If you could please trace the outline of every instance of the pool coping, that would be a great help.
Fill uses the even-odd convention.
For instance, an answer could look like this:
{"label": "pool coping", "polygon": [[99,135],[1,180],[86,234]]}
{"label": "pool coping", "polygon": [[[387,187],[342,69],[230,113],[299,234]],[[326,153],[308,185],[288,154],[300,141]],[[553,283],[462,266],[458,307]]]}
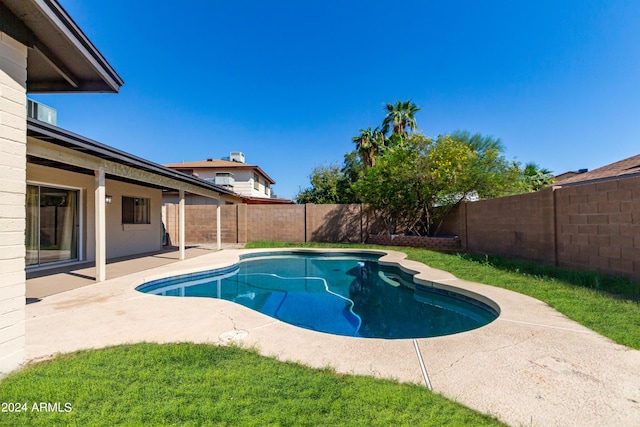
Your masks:
{"label": "pool coping", "polygon": [[540,301],[508,290],[458,279],[454,275],[407,259],[404,253],[394,250],[344,249],[302,249],[306,252],[387,253],[378,261],[384,264],[397,264],[407,272],[415,272],[417,281],[485,298],[498,304],[500,311],[498,319],[479,329],[443,337],[395,340],[344,337],[306,330],[279,321],[228,301],[202,298],[161,297],[135,291],[136,286],[153,280],[228,266],[238,262],[240,254],[256,252],[292,252],[294,248],[224,250],[51,296],[27,307],[26,351],[28,360],[41,360],[60,353],[132,342],[171,342],[186,341],[225,344],[234,331],[247,331],[238,344],[257,348],[261,354],[320,368],[329,366],[342,373],[368,375],[425,385],[422,362],[434,391],[514,425],[639,425],[640,418],[640,352],[619,345],[570,320]]}

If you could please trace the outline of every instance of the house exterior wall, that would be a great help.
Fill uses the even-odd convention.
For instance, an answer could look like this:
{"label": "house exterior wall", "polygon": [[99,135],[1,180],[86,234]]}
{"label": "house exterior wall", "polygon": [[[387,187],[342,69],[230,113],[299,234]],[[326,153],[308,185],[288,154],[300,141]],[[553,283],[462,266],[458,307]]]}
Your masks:
{"label": "house exterior wall", "polygon": [[[107,249],[107,258],[113,258],[161,250],[162,238],[161,214],[162,194],[161,190],[133,184],[107,179],[105,188],[108,195],[112,196],[112,203],[106,205]],[[82,260],[95,261],[95,194],[94,190],[95,180],[93,176],[57,169],[29,163],[27,167],[27,182],[67,188],[75,188],[80,190],[81,222],[81,252]],[[122,196],[150,198],[150,224],[122,224]]]}
{"label": "house exterior wall", "polygon": [[[106,179],[106,193],[112,196],[112,203],[106,205],[106,226],[107,232],[106,249],[107,259],[156,251],[162,249],[162,222],[161,218],[162,190]],[[122,224],[122,196],[145,198],[150,199],[150,224]]]}
{"label": "house exterior wall", "polygon": [[[244,196],[271,198],[271,189],[266,187],[267,182],[264,176],[257,171],[246,169],[236,169],[232,168],[226,169],[221,168],[215,169],[198,168],[194,170],[200,179],[214,179],[217,172],[218,173],[233,173],[234,181],[233,191]],[[257,191],[254,187],[254,172],[259,176],[259,185]],[[174,203],[167,199],[165,200],[169,203]]]}
{"label": "house exterior wall", "polygon": [[26,137],[26,111],[27,47],[0,31],[0,376],[14,370],[24,362],[25,326],[25,233],[26,215],[25,211]]}
{"label": "house exterior wall", "polygon": [[265,190],[265,180],[263,176],[258,173],[259,183],[257,191],[254,186],[254,172],[249,170],[242,170],[240,171],[234,172],[235,184],[233,190],[240,194],[253,197],[270,197],[270,188]]}

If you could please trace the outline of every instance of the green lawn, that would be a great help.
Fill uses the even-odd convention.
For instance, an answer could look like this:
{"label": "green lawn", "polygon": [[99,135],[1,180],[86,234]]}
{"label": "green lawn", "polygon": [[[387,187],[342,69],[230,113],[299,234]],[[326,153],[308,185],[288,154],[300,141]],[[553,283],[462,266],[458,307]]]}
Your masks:
{"label": "green lawn", "polygon": [[[26,412],[0,413],[0,424],[10,426],[51,426],[55,425],[102,426],[122,425],[159,426],[167,425],[210,426],[403,426],[486,426],[503,425],[491,417],[480,414],[431,392],[424,387],[371,378],[337,374],[330,370],[315,370],[298,364],[284,363],[261,356],[252,350],[201,344],[154,344],[142,343],[66,355],[29,367],[0,381],[0,402],[25,402]],[[34,402],[39,409],[39,402],[59,404],[57,408],[71,412],[50,412],[34,410]]]}
{"label": "green lawn", "polygon": [[[435,268],[451,272],[458,278],[504,288],[531,296],[545,302],[570,318],[618,343],[640,350],[640,283],[629,279],[608,276],[590,272],[581,272],[524,262],[511,261],[495,257],[478,256],[466,254],[449,254],[421,249],[398,247],[387,248],[407,253],[409,259],[421,262]],[[313,243],[301,244],[286,244],[274,242],[253,242],[246,247],[333,247],[386,249],[384,247],[368,245],[344,245]]]}

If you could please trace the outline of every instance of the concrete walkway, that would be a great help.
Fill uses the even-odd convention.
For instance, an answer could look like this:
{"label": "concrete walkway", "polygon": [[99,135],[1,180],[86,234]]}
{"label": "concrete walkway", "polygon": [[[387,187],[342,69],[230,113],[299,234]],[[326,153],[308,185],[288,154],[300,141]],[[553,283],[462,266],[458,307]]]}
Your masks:
{"label": "concrete walkway", "polygon": [[460,280],[449,274],[415,262],[403,260],[405,254],[390,251],[381,261],[401,264],[407,269],[419,271],[418,280],[432,281],[482,295],[499,305],[502,314],[497,320],[480,329],[445,337],[411,340],[364,339],[329,335],[295,327],[227,301],[214,299],[164,297],[138,293],[134,288],[140,284],[157,278],[220,267],[236,263],[243,250],[225,250],[116,278],[47,297],[27,306],[27,356],[29,360],[41,360],[60,353],[125,343],[189,341],[203,343],[225,343],[230,331],[248,333],[239,343],[258,349],[262,354],[318,367],[330,366],[341,372],[396,379],[403,382],[425,383],[418,356],[420,352],[434,391],[482,412],[489,413],[514,426],[640,426],[640,352],[618,345],[570,320],[540,301],[506,290]]}

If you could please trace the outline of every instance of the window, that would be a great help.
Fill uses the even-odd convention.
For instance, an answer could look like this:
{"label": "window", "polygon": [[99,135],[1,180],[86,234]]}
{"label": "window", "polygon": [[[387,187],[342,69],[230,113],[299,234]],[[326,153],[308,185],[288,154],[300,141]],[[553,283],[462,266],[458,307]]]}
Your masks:
{"label": "window", "polygon": [[258,175],[254,173],[254,188],[255,190],[259,190],[259,177]]}
{"label": "window", "polygon": [[141,198],[122,196],[122,224],[150,224],[150,199],[146,198]]}
{"label": "window", "polygon": [[269,195],[270,191],[268,190],[270,190],[270,186],[269,182],[265,182],[265,187],[264,191],[266,195]]}

